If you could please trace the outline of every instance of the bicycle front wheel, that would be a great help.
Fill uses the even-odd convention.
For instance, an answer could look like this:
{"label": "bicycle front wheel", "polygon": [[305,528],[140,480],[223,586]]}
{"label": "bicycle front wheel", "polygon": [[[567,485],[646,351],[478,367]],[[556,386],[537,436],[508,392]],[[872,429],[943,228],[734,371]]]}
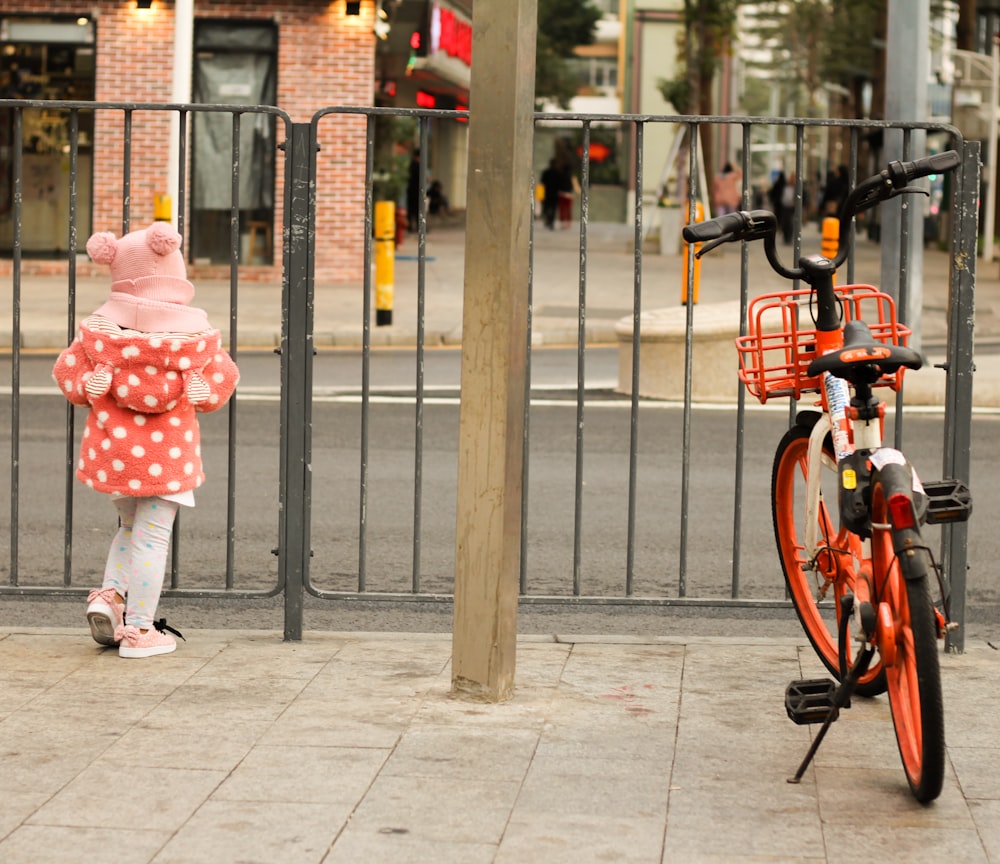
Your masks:
{"label": "bicycle front wheel", "polygon": [[[772,509],[775,537],[786,584],[798,617],[811,644],[822,662],[835,678],[840,679],[838,626],[841,615],[841,598],[853,592],[853,560],[858,556],[860,544],[855,536],[835,528],[828,500],[835,509],[837,500],[838,472],[829,436],[823,446],[819,502],[814,515],[818,525],[818,548],[812,552],[806,551],[807,487],[809,474],[808,451],[811,428],[797,423],[782,437],[775,455],[772,476]],[[876,657],[855,688],[859,695],[870,697],[885,693],[886,683],[880,659]],[[845,647],[848,664],[852,662],[854,641],[849,626]]]}
{"label": "bicycle front wheel", "polygon": [[[885,661],[889,700],[895,733],[904,770],[913,796],[923,804],[938,798],[942,788],[945,762],[944,717],[937,640],[937,625],[929,590],[929,571],[927,553],[922,544],[918,527],[905,529],[905,538],[899,536],[902,532],[889,526],[888,500],[893,493],[901,492],[909,498],[911,492],[898,481],[876,477],[873,484],[872,505],[873,537],[873,573],[880,602],[876,640],[880,645]],[[903,543],[894,543],[894,539],[908,541],[905,566],[895,551]]]}

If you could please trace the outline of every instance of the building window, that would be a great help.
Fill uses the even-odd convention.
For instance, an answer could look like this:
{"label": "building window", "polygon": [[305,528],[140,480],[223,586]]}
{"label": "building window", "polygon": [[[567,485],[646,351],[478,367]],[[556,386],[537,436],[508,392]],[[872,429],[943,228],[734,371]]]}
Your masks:
{"label": "building window", "polygon": [[[71,112],[35,108],[22,111],[22,140],[14,141],[14,111],[0,108],[0,249],[7,251],[13,248],[13,169],[14,147],[22,148],[22,204],[21,247],[24,255],[46,257],[68,252],[70,198]],[[93,101],[95,91],[94,23],[87,17],[11,17],[0,17],[0,98],[9,99]],[[91,230],[93,111],[76,111],[77,178],[76,176],[77,235],[86,238]]]}
{"label": "building window", "polygon": [[[270,22],[195,22],[193,96],[195,103],[238,105],[275,105],[277,89],[277,30]],[[225,113],[195,113],[193,127],[190,253],[193,260],[224,264],[230,260],[232,191],[232,115]],[[273,115],[246,113],[240,119],[239,226],[241,263],[270,265],[273,261],[276,125]]]}

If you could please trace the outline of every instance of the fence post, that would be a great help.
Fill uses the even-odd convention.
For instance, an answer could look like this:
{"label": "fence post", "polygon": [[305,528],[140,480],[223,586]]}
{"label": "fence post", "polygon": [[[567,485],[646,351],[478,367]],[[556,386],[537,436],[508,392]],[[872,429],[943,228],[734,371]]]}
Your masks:
{"label": "fence post", "polygon": [[313,354],[313,270],[315,193],[310,180],[314,175],[316,144],[310,123],[290,125],[291,139],[285,142],[285,216],[286,234],[283,244],[282,326],[280,350],[282,387],[279,495],[279,578],[285,592],[284,640],[297,641],[302,639],[304,586],[307,580],[310,551],[310,530],[311,398]]}
{"label": "fence post", "polygon": [[[963,155],[962,174],[952,201],[953,219],[952,262],[950,284],[947,359],[944,476],[969,482],[971,469],[970,451],[973,398],[973,364],[975,275],[978,235],[978,199],[980,187],[980,141],[965,142],[960,149]],[[947,635],[945,650],[961,654],[964,650],[968,522],[945,524],[942,530],[942,563],[950,591],[951,617],[960,627]]]}

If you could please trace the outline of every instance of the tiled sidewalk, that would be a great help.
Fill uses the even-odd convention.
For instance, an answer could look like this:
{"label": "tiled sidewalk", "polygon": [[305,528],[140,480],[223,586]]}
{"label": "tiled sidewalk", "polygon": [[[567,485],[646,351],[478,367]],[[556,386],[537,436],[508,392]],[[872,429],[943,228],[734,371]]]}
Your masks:
{"label": "tiled sidewalk", "polygon": [[500,705],[470,702],[450,696],[450,636],[308,632],[301,643],[284,643],[271,632],[191,631],[175,654],[131,662],[93,644],[83,626],[78,631],[0,628],[0,859],[7,864],[51,860],[69,863],[120,859],[131,864],[374,862],[546,862],[854,862],[858,860],[1000,862],[1000,653],[978,641],[963,654],[942,656],[950,755],[944,792],[935,804],[923,808],[910,797],[900,766],[886,700],[857,700],[831,730],[801,785],[788,784],[815,730],[791,724],[782,706],[788,680],[819,675],[818,662],[801,639],[529,637],[519,640],[515,697]]}

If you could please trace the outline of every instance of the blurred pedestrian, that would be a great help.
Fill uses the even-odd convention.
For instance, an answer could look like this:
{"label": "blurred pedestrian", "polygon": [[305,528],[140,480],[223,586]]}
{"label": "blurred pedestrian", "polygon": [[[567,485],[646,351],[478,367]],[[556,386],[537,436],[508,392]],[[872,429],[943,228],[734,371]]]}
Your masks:
{"label": "blurred pedestrian", "polygon": [[550,229],[554,229],[558,208],[561,183],[561,176],[554,158],[549,163],[547,168],[542,172],[540,180],[543,188],[542,211],[545,226]]}
{"label": "blurred pedestrian", "polygon": [[411,157],[406,194],[408,231],[413,232],[417,231],[419,227],[420,181],[420,164],[421,156],[419,148],[415,148]]}
{"label": "blurred pedestrian", "polygon": [[740,205],[742,194],[742,172],[738,169],[734,169],[730,162],[726,162],[722,169],[714,178],[712,188],[712,199],[713,215],[718,216],[736,212]]}

